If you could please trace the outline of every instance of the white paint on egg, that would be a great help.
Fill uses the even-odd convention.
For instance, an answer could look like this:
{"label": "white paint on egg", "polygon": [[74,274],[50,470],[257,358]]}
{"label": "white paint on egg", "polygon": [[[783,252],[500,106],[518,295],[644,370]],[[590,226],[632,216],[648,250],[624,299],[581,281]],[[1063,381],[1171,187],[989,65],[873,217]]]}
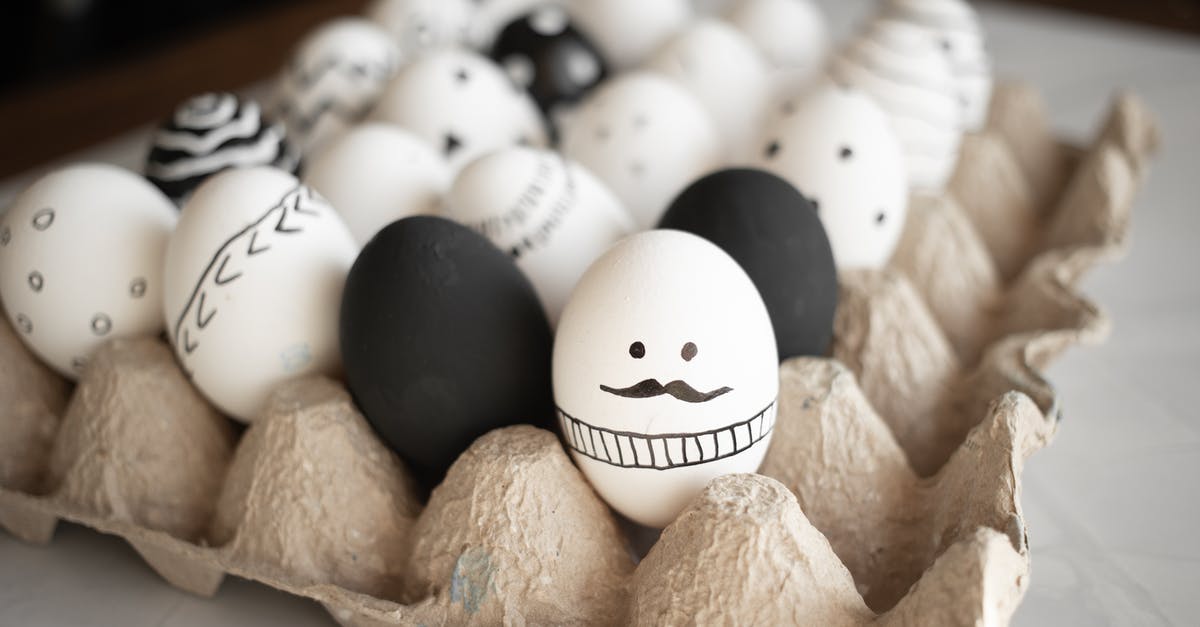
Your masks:
{"label": "white paint on egg", "polygon": [[625,238],[597,260],[580,281],[561,317],[554,344],[553,383],[560,427],[574,459],[599,494],[618,511],[643,525],[665,527],[715,476],[758,470],[773,433],[778,387],[777,355],[771,322],[759,293],[739,265],[718,247],[699,237],[678,231],[654,230]]}
{"label": "white paint on egg", "polygon": [[942,188],[956,167],[962,132],[961,109],[951,67],[945,54],[923,29],[895,19],[884,18],[874,20],[869,27],[836,54],[829,68],[830,75],[840,84],[857,88],[869,94],[888,114],[892,128],[904,149],[910,185],[918,189],[937,190]]}
{"label": "white paint on egg", "polygon": [[48,173],[22,192],[0,219],[0,298],[17,334],[37,356],[67,378],[76,379],[94,350],[112,338],[156,335],[162,328],[161,302],[163,286],[162,265],[168,239],[179,214],[171,201],[141,176],[117,167],[99,164],[77,164]]}
{"label": "white paint on egg", "polygon": [[338,320],[342,287],[358,249],[345,225],[325,200],[286,172],[267,167],[228,170],[202,183],[185,206],[168,246],[164,274],[167,333],[182,366],[200,390],[222,411],[247,423],[258,417],[272,389],[285,380],[317,373],[334,374],[339,369]]}

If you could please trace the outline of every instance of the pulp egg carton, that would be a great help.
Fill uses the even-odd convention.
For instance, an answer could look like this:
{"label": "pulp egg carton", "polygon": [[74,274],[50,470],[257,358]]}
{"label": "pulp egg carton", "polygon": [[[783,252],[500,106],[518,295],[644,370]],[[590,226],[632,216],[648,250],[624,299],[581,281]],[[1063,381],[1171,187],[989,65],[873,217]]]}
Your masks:
{"label": "pulp egg carton", "polygon": [[571,463],[555,434],[529,426],[503,428],[481,437],[457,461],[424,505],[403,464],[376,438],[340,383],[319,377],[278,388],[264,416],[241,434],[195,392],[160,339],[114,340],[94,356],[75,389],[34,359],[6,324],[0,332],[0,525],[27,542],[46,543],[60,518],[123,537],[168,583],[197,594],[211,596],[229,573],[319,601],[343,625],[719,623],[864,625],[1002,624],[1008,621],[1029,582],[1029,556],[1020,501],[1022,463],[1055,434],[1060,406],[1042,371],[1066,347],[1103,338],[1107,320],[1074,287],[1082,273],[1125,247],[1132,198],[1159,138],[1153,121],[1135,97],[1121,96],[1090,145],[1077,148],[1048,133],[1038,96],[1019,84],[998,87],[986,131],[966,138],[959,167],[945,194],[914,196],[903,241],[890,268],[843,274],[832,359],[796,358],[782,364],[777,431],[759,475],[732,475],[713,481],[638,561],[628,532]]}

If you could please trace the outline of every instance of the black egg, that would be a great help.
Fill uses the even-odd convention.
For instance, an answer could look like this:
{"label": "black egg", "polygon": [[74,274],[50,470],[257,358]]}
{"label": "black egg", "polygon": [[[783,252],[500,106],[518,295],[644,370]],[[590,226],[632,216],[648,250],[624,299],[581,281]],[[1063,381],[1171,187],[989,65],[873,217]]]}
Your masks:
{"label": "black egg", "polygon": [[578,101],[585,93],[604,79],[607,73],[606,64],[595,46],[581,33],[571,25],[565,11],[559,6],[544,6],[506,25],[494,42],[490,55],[508,74],[515,83],[526,88],[543,111],[549,113],[556,105]]}
{"label": "black egg", "polygon": [[801,355],[825,355],[831,341],[838,291],[838,281],[831,246],[814,206],[790,183],[770,173],[755,169],[726,169],[708,175],[694,182],[675,199],[661,220],[659,227],[686,231],[702,236],[722,248],[743,267],[762,295],[775,330],[780,360]]}
{"label": "black egg", "polygon": [[402,219],[384,228],[366,244],[349,272],[344,289],[340,321],[340,342],[347,384],[356,402],[381,438],[404,460],[427,489],[437,484],[455,459],[478,437],[491,430],[519,423],[548,425],[553,416],[550,369],[552,334],[532,286],[507,255],[474,231],[443,218],[421,216]]}
{"label": "black egg", "polygon": [[299,166],[299,154],[287,139],[283,125],[265,118],[256,102],[227,93],[206,93],[194,97],[181,104],[155,132],[145,168],[147,178],[177,204],[182,204],[196,187],[210,176],[231,167],[271,165],[295,174]]}

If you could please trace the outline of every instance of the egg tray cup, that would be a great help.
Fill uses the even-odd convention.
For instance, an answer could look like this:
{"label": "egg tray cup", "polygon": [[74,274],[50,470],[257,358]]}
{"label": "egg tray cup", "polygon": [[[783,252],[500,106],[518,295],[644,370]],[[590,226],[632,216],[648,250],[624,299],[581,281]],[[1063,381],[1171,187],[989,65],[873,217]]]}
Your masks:
{"label": "egg tray cup", "polygon": [[629,530],[594,493],[552,433],[525,425],[500,429],[479,438],[458,460],[424,505],[404,465],[377,439],[340,383],[321,377],[292,382],[275,391],[265,413],[242,434],[198,395],[160,339],[114,340],[96,352],[75,389],[33,358],[7,324],[0,329],[0,525],[25,542],[47,543],[61,518],[122,537],[170,584],[200,595],[213,595],[228,573],[319,601],[343,625],[446,624],[669,624],[686,623],[955,625],[1007,623],[1029,583],[1029,552],[1020,500],[1023,461],[1053,438],[1060,412],[1056,393],[1040,372],[1068,346],[1104,339],[1107,319],[1073,288],[1084,271],[1125,249],[1132,199],[1159,139],[1154,122],[1136,98],[1121,95],[1091,146],[1080,149],[1050,135],[1037,94],[1018,83],[997,86],[987,130],[965,138],[959,167],[945,194],[914,195],[903,240],[890,268],[843,273],[832,359],[796,358],[782,364],[777,430],[761,472],[715,479],[637,562]]}

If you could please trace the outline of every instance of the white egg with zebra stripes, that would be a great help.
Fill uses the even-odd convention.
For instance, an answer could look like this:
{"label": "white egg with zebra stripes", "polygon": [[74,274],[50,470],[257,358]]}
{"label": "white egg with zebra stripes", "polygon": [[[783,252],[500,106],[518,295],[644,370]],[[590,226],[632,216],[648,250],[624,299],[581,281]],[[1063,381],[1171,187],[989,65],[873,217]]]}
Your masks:
{"label": "white egg with zebra stripes", "polygon": [[284,380],[316,373],[334,374],[339,368],[338,313],[344,280],[357,252],[357,245],[333,208],[320,196],[288,173],[271,167],[232,169],[205,182],[186,204],[166,249],[164,309],[168,335],[182,368],[210,401],[230,416],[248,423],[256,418],[272,389]]}
{"label": "white egg with zebra stripes", "polygon": [[953,73],[945,53],[925,30],[905,21],[885,17],[876,19],[834,56],[828,69],[830,76],[840,85],[861,90],[874,99],[885,111],[904,151],[909,183],[915,189],[940,190],[952,174],[957,162],[963,129],[962,114]]}
{"label": "white egg with zebra stripes", "polygon": [[293,145],[287,140],[284,125],[265,119],[257,102],[222,92],[209,92],[194,97],[181,104],[167,120],[155,131],[145,167],[146,177],[177,204],[182,205],[194,190],[210,176],[230,168],[270,165],[295,173],[299,165],[299,156]]}
{"label": "white egg with zebra stripes", "polygon": [[297,48],[291,61],[284,70],[277,87],[275,110],[287,128],[288,136],[305,155],[316,150],[364,117],[374,105],[384,88],[398,70],[402,61],[400,48],[380,26],[364,18],[346,17],[326,23],[307,36]]}
{"label": "white egg with zebra stripes", "polygon": [[622,514],[639,523],[660,528],[670,523],[709,481],[721,475],[757,471],[770,443],[777,411],[778,355],[771,319],[755,285],[734,259],[708,240],[679,230],[651,230],[622,239],[591,266],[578,283],[558,323],[552,358],[553,389],[559,425],[573,458],[601,497]]}

